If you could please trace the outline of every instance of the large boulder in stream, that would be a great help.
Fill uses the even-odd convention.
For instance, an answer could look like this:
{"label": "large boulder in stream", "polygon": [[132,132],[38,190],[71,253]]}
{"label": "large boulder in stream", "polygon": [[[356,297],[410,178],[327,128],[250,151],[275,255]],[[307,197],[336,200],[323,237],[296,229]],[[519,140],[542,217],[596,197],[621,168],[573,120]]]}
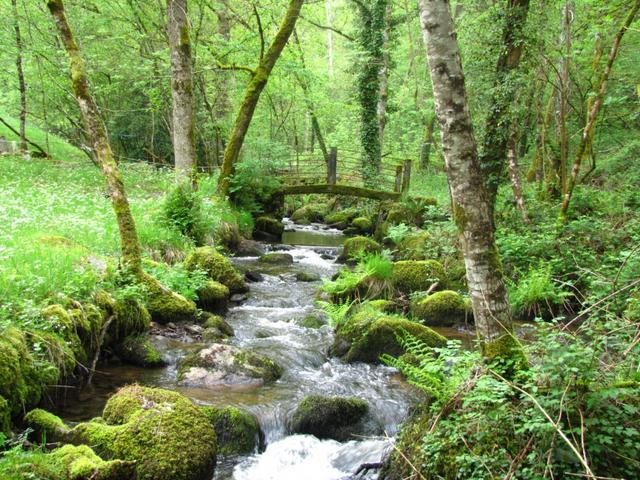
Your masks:
{"label": "large boulder in stream", "polygon": [[418,261],[409,260],[395,262],[394,265],[392,279],[394,286],[399,292],[407,295],[414,292],[427,291],[436,283],[438,289],[446,288],[447,282],[446,274],[443,265],[435,260]]}
{"label": "large boulder in stream", "polygon": [[343,263],[353,261],[363,255],[373,253],[380,253],[382,249],[381,245],[374,240],[370,238],[362,236],[356,236],[346,240],[343,245],[343,249],[338,261]]}
{"label": "large boulder in stream", "polygon": [[212,247],[203,247],[197,248],[190,253],[184,261],[184,265],[187,270],[201,270],[206,272],[209,278],[226,286],[231,293],[243,293],[249,291],[243,278],[235,269],[229,260]]}
{"label": "large boulder in stream", "polygon": [[470,303],[461,295],[454,291],[446,290],[423,297],[418,298],[413,301],[411,307],[412,314],[425,325],[430,326],[439,326],[446,327],[461,323],[471,318],[472,312]]}
{"label": "large boulder in stream", "polygon": [[261,263],[275,265],[290,265],[294,263],[293,255],[287,253],[279,252],[272,252],[264,255],[260,257],[258,261]]}
{"label": "large boulder in stream", "polygon": [[291,429],[293,433],[313,435],[321,439],[333,439],[339,441],[344,441],[352,439],[353,435],[363,433],[362,421],[368,412],[368,405],[366,401],[357,398],[327,397],[315,395],[311,395],[304,398],[295,411],[291,420]]}
{"label": "large boulder in stream", "polygon": [[261,445],[263,437],[257,418],[253,415],[243,410],[232,406],[222,407],[205,406],[200,408],[202,412],[208,417],[214,427],[216,433],[218,445],[218,453],[222,455],[239,455],[252,453],[258,449]]}
{"label": "large boulder in stream", "polygon": [[283,373],[282,368],[272,360],[260,354],[229,345],[219,344],[214,344],[203,348],[185,358],[181,364],[178,374],[179,384],[184,385],[206,387],[239,386],[259,386],[277,380]]}
{"label": "large boulder in stream", "polygon": [[442,347],[446,345],[446,338],[429,328],[411,320],[395,315],[388,314],[372,308],[364,308],[346,319],[337,329],[331,353],[342,358],[345,362],[355,362],[380,363],[380,357],[386,354],[396,357],[403,355],[405,351],[398,338],[408,334],[430,347]]}
{"label": "large boulder in stream", "polygon": [[135,461],[136,480],[209,480],[213,476],[216,459],[216,434],[208,417],[187,398],[176,392],[136,385],[122,388],[108,400],[101,418],[79,424],[70,431],[67,437],[74,443],[91,445],[102,458]]}
{"label": "large boulder in stream", "polygon": [[210,280],[196,292],[198,297],[197,304],[200,308],[208,312],[222,314],[226,313],[230,296],[230,291],[227,286],[219,282],[212,280]]}

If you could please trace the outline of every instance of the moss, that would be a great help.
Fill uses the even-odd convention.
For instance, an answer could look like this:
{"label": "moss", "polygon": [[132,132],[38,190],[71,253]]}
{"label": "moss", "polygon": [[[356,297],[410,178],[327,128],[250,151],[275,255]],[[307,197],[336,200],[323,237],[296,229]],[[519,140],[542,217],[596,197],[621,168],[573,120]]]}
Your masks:
{"label": "moss", "polygon": [[64,422],[58,417],[51,413],[41,409],[34,409],[27,413],[24,418],[25,425],[33,429],[35,435],[37,440],[44,439],[48,442],[56,442],[63,441],[70,430]]}
{"label": "moss", "polygon": [[333,213],[325,216],[325,221],[326,223],[336,228],[344,229],[348,227],[354,219],[360,216],[361,210],[354,208],[348,208]]}
{"label": "moss", "polygon": [[189,254],[184,262],[184,266],[189,270],[199,269],[205,271],[211,279],[223,284],[228,287],[231,293],[242,293],[248,290],[245,281],[234,268],[228,259],[219,253],[213,247],[202,247],[196,249]]}
{"label": "moss", "polygon": [[136,462],[135,467],[138,480],[199,480],[210,479],[213,475],[216,456],[216,434],[208,418],[187,398],[176,392],[133,385],[121,389],[107,402],[103,414],[103,422],[95,421],[78,424],[71,433],[75,439],[93,446],[98,454],[104,457]]}
{"label": "moss", "polygon": [[147,334],[133,335],[127,337],[115,347],[115,354],[124,362],[133,365],[147,368],[160,367],[166,365],[159,352],[150,342]]}
{"label": "moss", "polygon": [[393,270],[392,281],[396,289],[400,292],[406,294],[418,291],[427,291],[434,282],[438,282],[440,288],[445,288],[447,284],[446,276],[443,266],[438,262],[434,260],[418,261],[409,260],[396,262]]}
{"label": "moss", "polygon": [[0,433],[4,433],[5,435],[9,434],[11,426],[11,409],[8,401],[4,397],[0,395]]}
{"label": "moss", "polygon": [[298,325],[305,328],[317,329],[322,327],[322,326],[326,325],[326,321],[319,317],[315,315],[308,315],[302,319],[298,323]]}
{"label": "moss", "polygon": [[151,322],[151,315],[145,306],[139,300],[131,298],[115,300],[111,314],[114,316],[114,321],[109,328],[109,333],[116,339],[120,339],[132,335],[142,333],[148,330]]}
{"label": "moss", "polygon": [[315,273],[307,272],[297,272],[295,275],[296,280],[300,282],[314,282],[319,281],[321,280],[321,276]]}
{"label": "moss", "polygon": [[389,226],[396,225],[403,223],[407,225],[416,225],[416,219],[414,213],[410,207],[410,206],[404,203],[396,202],[391,204],[388,208],[387,213],[385,217],[385,221]]}
{"label": "moss", "polygon": [[313,222],[322,222],[326,213],[327,208],[326,205],[320,204],[315,205],[308,205],[301,208],[293,212],[291,216],[291,220],[299,224],[309,224]]}
{"label": "moss", "polygon": [[284,224],[280,221],[271,217],[263,216],[259,216],[255,221],[255,230],[261,231],[279,238],[281,237],[284,231]]}
{"label": "moss", "polygon": [[221,221],[217,227],[215,233],[215,241],[217,245],[221,245],[228,251],[235,251],[243,240],[238,225],[235,223]]}
{"label": "moss", "polygon": [[377,300],[368,301],[368,305],[372,308],[381,312],[392,312],[394,305],[392,301],[383,299],[379,299]]}
{"label": "moss", "polygon": [[268,253],[264,255],[259,258],[259,262],[262,263],[281,265],[286,265],[293,264],[294,260],[291,254],[278,252],[274,252],[272,253]]}
{"label": "moss", "polygon": [[76,360],[82,363],[86,363],[87,357],[83,344],[78,334],[77,319],[72,318],[68,311],[61,305],[56,304],[47,307],[42,310],[42,317],[49,325],[50,329],[56,332],[67,344],[73,353]]}
{"label": "moss", "polygon": [[146,306],[154,321],[161,323],[175,322],[192,320],[196,313],[196,307],[195,303],[172,291],[163,286],[155,279],[147,275],[143,275],[142,282],[146,291]]}
{"label": "moss", "polygon": [[455,324],[464,322],[471,315],[471,309],[469,304],[459,293],[449,290],[445,290],[418,299],[412,302],[411,313],[424,324],[428,326],[451,326]]}
{"label": "moss", "polygon": [[373,228],[372,222],[369,218],[363,217],[357,217],[351,221],[351,226],[356,229],[361,233],[371,233]]}
{"label": "moss", "polygon": [[260,429],[258,421],[256,417],[244,411],[232,406],[222,408],[208,406],[201,407],[201,411],[208,417],[216,433],[218,445],[218,453],[225,455],[237,455],[248,454],[256,451],[260,443]]}
{"label": "moss", "polygon": [[47,457],[54,464],[61,466],[66,475],[67,480],[133,480],[135,476],[135,465],[131,462],[117,460],[109,461],[102,460],[91,448],[85,445],[76,446],[72,445],[66,445],[51,452]]}
{"label": "moss", "polygon": [[519,371],[525,370],[529,368],[529,364],[522,347],[515,335],[509,333],[490,341],[485,340],[482,344],[482,352],[486,362],[493,364],[495,368],[502,372],[508,377],[512,377]]}
{"label": "moss", "polygon": [[357,430],[358,425],[368,412],[369,408],[367,402],[358,398],[326,397],[315,395],[311,395],[304,398],[298,406],[291,419],[291,430],[295,433],[314,435],[321,439],[329,438],[341,441],[350,439]]}
{"label": "moss", "polygon": [[432,236],[428,232],[421,230],[414,232],[407,235],[400,241],[396,247],[396,258],[403,260],[427,260],[426,255],[426,248]]}
{"label": "moss", "polygon": [[379,363],[381,355],[386,354],[398,357],[403,354],[404,350],[398,340],[398,336],[406,332],[421,340],[426,344],[433,347],[438,347],[446,345],[446,339],[431,329],[402,317],[386,314],[366,306],[350,317],[337,329],[334,346],[333,353],[341,357],[348,362],[355,362],[360,361],[370,363]]}
{"label": "moss", "polygon": [[455,203],[453,205],[453,218],[456,225],[459,231],[465,231],[466,226],[467,222],[466,212],[459,204]]}
{"label": "moss", "polygon": [[362,236],[358,236],[356,237],[350,238],[345,241],[343,246],[343,250],[340,257],[342,261],[347,261],[352,260],[364,254],[371,253],[378,253],[382,251],[382,247],[374,240],[370,238]]}
{"label": "moss", "polygon": [[229,287],[213,280],[209,280],[206,285],[197,291],[198,300],[197,305],[204,310],[216,313],[222,313],[226,312],[230,295]]}
{"label": "moss", "polygon": [[228,338],[234,336],[234,330],[223,318],[217,315],[213,315],[208,313],[204,313],[205,319],[203,325],[205,329],[202,334],[203,341],[214,341],[223,340]]}

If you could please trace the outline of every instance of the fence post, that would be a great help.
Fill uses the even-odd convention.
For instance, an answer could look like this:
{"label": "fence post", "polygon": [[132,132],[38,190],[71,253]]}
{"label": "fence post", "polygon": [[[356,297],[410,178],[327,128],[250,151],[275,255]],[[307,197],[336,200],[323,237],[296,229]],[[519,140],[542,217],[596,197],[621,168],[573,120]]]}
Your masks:
{"label": "fence post", "polygon": [[411,172],[412,161],[410,160],[405,160],[404,165],[404,169],[402,181],[402,193],[404,194],[408,192],[410,186]]}
{"label": "fence post", "polygon": [[330,185],[335,185],[337,180],[337,147],[331,147],[331,148],[328,160],[327,169],[327,183]]}
{"label": "fence post", "polygon": [[398,193],[400,193],[402,188],[402,181],[403,169],[402,165],[397,165],[396,167],[395,186],[394,191]]}

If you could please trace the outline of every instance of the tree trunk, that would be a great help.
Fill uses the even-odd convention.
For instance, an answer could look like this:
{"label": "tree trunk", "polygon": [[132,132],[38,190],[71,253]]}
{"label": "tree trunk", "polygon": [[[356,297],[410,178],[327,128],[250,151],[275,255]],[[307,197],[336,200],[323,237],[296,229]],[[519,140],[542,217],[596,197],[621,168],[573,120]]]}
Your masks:
{"label": "tree trunk", "polygon": [[237,160],[261,94],[267,84],[268,79],[294,28],[300,13],[304,0],[290,0],[287,11],[276,35],[264,56],[260,60],[259,64],[252,76],[247,88],[230,137],[225,149],[223,163],[218,182],[218,194],[223,197],[228,197],[231,177],[234,173]]}
{"label": "tree trunk", "polygon": [[[328,27],[327,32],[327,50],[328,70],[329,78],[334,78],[334,33],[332,29]],[[335,0],[326,0],[325,4],[327,25],[332,28],[335,17],[334,4]]]}
{"label": "tree trunk", "polygon": [[490,204],[493,212],[498,189],[504,175],[507,158],[507,150],[511,121],[511,108],[517,92],[517,88],[509,77],[519,65],[524,47],[523,31],[527,18],[530,0],[508,0],[502,36],[503,46],[496,67],[496,77],[493,88],[492,98],[486,120],[485,133],[482,152],[480,159],[480,164],[487,183]]}
{"label": "tree trunk", "polygon": [[618,53],[621,41],[625,33],[629,28],[640,8],[640,0],[635,0],[629,13],[614,39],[606,66],[600,79],[592,107],[589,113],[588,121],[583,130],[579,146],[574,158],[571,174],[567,181],[563,197],[562,205],[559,218],[560,222],[565,223],[568,209],[580,169],[581,163],[585,155],[586,150],[591,141],[591,133],[596,125],[597,117],[602,104],[612,67]]}
{"label": "tree trunk", "polygon": [[181,182],[189,182],[195,185],[197,162],[196,164],[195,137],[194,88],[192,69],[192,59],[190,33],[187,6],[187,0],[167,0],[168,34],[171,53],[171,82],[173,106],[172,119],[172,135],[175,165],[176,181]]}
{"label": "tree trunk", "polygon": [[[221,166],[223,162],[224,152],[226,145],[227,134],[226,121],[231,109],[229,94],[233,87],[232,83],[228,75],[223,74],[216,77],[215,82],[215,105],[216,117],[213,123],[215,130],[216,154],[216,165]],[[222,2],[222,7],[216,10],[216,14],[218,19],[218,33],[225,42],[231,41],[231,33],[232,23],[228,5],[226,0]],[[204,82],[201,87],[205,89]],[[220,60],[225,61],[225,56]]]}
{"label": "tree trunk", "polygon": [[441,132],[447,174],[452,201],[453,216],[459,231],[463,248],[468,283],[478,335],[482,343],[484,355],[488,358],[505,358],[514,356],[519,349],[512,332],[511,310],[502,274],[502,268],[498,251],[495,243],[491,204],[486,183],[480,167],[476,142],[467,99],[460,55],[448,0],[419,0],[421,26],[427,47],[428,63],[431,75],[437,116]]}
{"label": "tree trunk", "polygon": [[575,6],[572,0],[568,0],[563,8],[561,30],[560,44],[562,52],[562,56],[559,71],[559,78],[560,86],[557,99],[556,112],[556,117],[557,131],[559,143],[559,157],[554,158],[553,167],[556,176],[558,180],[558,184],[552,192],[557,196],[564,191],[567,180],[567,168],[569,153],[569,136],[567,122],[569,107],[570,83],[570,60],[572,44],[572,25],[575,15]]}
{"label": "tree trunk", "polygon": [[20,96],[20,105],[21,107],[19,117],[19,148],[22,153],[27,152],[26,127],[27,104],[25,80],[22,63],[23,59],[22,57],[23,47],[18,13],[16,0],[12,0],[12,7],[14,18],[14,25],[17,51],[16,60],[16,64]]}
{"label": "tree trunk", "polygon": [[524,222],[528,224],[530,221],[527,208],[524,200],[520,178],[518,163],[517,136],[518,135],[512,134],[508,146],[508,155],[509,173],[515,200],[519,210],[521,211]]}
{"label": "tree trunk", "polygon": [[425,129],[423,143],[421,147],[420,160],[420,169],[427,169],[430,163],[431,152],[433,148],[434,140],[434,136],[433,134],[435,125],[436,117],[435,115],[432,115],[426,122],[424,129]]}

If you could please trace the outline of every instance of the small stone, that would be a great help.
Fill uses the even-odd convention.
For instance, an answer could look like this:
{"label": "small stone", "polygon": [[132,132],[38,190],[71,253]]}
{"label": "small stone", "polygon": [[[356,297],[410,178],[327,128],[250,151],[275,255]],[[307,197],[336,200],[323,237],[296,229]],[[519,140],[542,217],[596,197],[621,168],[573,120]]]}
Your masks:
{"label": "small stone", "polygon": [[198,325],[188,325],[186,326],[185,327],[185,331],[190,334],[195,335],[201,335],[204,330],[204,328]]}
{"label": "small stone", "polygon": [[172,322],[170,322],[166,324],[167,329],[169,329],[176,330],[177,328],[176,324]]}
{"label": "small stone", "polygon": [[298,272],[295,276],[296,280],[300,282],[313,282],[320,281],[321,279],[320,275],[314,273],[304,272]]}
{"label": "small stone", "polygon": [[247,281],[255,283],[264,281],[264,276],[258,272],[252,271],[248,271],[246,272],[245,273],[245,278]]}
{"label": "small stone", "polygon": [[286,265],[293,264],[294,260],[292,255],[287,253],[280,253],[272,252],[274,253],[269,253],[259,258],[259,262],[269,264],[282,265]]}
{"label": "small stone", "polygon": [[230,301],[234,303],[240,303],[248,299],[247,295],[243,294],[235,294],[231,296]]}

